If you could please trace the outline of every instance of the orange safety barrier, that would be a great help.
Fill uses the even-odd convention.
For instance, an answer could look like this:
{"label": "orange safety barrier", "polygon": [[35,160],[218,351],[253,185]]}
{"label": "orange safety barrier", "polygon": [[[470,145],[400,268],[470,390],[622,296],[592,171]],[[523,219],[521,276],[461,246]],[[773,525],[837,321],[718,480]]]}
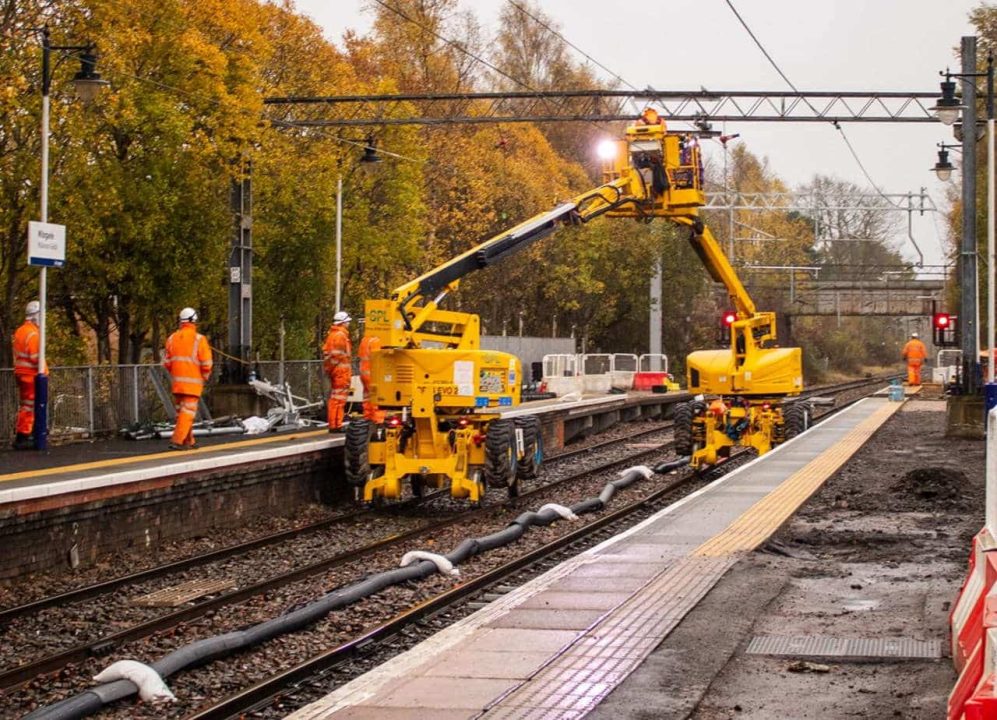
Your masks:
{"label": "orange safety barrier", "polygon": [[985,527],[974,537],[967,576],[950,616],[952,659],[959,676],[949,696],[947,716],[949,720],[983,720],[987,718],[997,718],[997,695],[995,691],[997,652],[997,542]]}

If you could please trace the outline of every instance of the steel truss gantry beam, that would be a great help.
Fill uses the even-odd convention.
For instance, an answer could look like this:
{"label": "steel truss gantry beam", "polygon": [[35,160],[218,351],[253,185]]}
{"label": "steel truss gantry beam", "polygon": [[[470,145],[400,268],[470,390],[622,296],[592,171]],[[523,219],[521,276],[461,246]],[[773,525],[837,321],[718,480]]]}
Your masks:
{"label": "steel truss gantry beam", "polygon": [[353,127],[399,125],[440,125],[527,122],[534,123],[576,121],[601,122],[633,120],[635,108],[653,104],[668,121],[756,122],[938,122],[929,109],[937,99],[937,92],[723,91],[639,91],[597,90],[590,91],[506,92],[332,96],[320,97],[298,96],[265,98],[264,103],[272,107],[322,106],[321,117],[298,117],[288,109],[279,122],[302,127]]}
{"label": "steel truss gantry beam", "polygon": [[837,193],[829,194],[814,192],[754,192],[720,191],[707,193],[704,209],[709,210],[807,211],[834,210],[839,211],[888,210],[908,212],[922,212],[937,211],[937,207],[929,194],[923,189],[917,193]]}

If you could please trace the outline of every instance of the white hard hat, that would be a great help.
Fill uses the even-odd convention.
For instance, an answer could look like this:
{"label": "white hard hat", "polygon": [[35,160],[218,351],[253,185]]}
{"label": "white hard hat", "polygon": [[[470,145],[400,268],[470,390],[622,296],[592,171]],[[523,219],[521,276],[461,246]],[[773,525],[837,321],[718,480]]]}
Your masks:
{"label": "white hard hat", "polygon": [[25,313],[26,317],[30,317],[35,316],[40,314],[40,304],[38,300],[33,300],[26,304]]}
{"label": "white hard hat", "polygon": [[179,318],[180,322],[191,322],[196,323],[198,320],[198,315],[195,309],[190,307],[186,307],[181,310],[179,314]]}
{"label": "white hard hat", "polygon": [[911,335],[912,338],[918,338],[919,336],[917,332],[912,332]]}
{"label": "white hard hat", "polygon": [[333,325],[340,325],[349,323],[352,319],[349,314],[345,311],[339,311],[334,314],[333,320]]}

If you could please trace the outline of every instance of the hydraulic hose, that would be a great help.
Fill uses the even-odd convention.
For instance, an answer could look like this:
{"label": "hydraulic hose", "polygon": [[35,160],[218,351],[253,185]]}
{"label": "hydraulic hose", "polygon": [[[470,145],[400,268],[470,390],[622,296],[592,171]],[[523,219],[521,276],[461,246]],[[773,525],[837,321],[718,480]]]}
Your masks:
{"label": "hydraulic hose", "polygon": [[[414,564],[372,575],[358,582],[327,594],[315,601],[278,617],[245,629],[203,639],[180,648],[152,663],[152,667],[163,679],[187,668],[198,666],[233,654],[286,633],[297,631],[323,618],[331,612],[345,607],[394,585],[428,577],[439,570],[432,560],[421,560]],[[129,680],[117,680],[90,689],[80,694],[38,709],[25,716],[23,720],[75,720],[94,714],[107,705],[136,693],[137,686]],[[563,518],[556,508],[547,507],[538,511],[526,511],[501,530],[479,538],[467,538],[444,557],[457,566],[476,555],[514,542],[524,535],[529,527],[545,527]],[[597,512],[610,502],[615,493],[656,472],[664,473],[684,465],[688,459],[661,464],[653,470],[640,466],[630,468],[608,483],[598,497],[585,499],[569,508],[576,515]]]}

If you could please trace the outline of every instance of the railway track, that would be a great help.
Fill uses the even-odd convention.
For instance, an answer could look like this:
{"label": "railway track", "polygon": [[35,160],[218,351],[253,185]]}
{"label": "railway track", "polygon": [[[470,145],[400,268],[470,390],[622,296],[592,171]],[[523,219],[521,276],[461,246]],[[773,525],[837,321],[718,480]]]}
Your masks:
{"label": "railway track", "polygon": [[[11,688],[45,674],[61,671],[63,676],[72,670],[66,666],[120,648],[124,643],[172,628],[222,608],[289,584],[347,566],[361,557],[380,555],[397,547],[439,534],[443,529],[469,523],[476,519],[483,519],[496,510],[494,505],[474,510],[468,510],[438,522],[368,544],[205,602],[117,632],[96,642],[86,643],[0,674],[0,687]],[[665,459],[670,442],[655,449],[648,449],[571,474],[541,486],[524,490],[516,506],[521,506],[543,494],[578,482],[584,477],[600,473],[656,455]],[[688,473],[680,479],[674,479],[657,488],[648,496],[628,505],[629,512],[615,511],[579,530],[544,545],[548,554],[567,544],[580,541],[585,534],[633,513],[635,508],[651,504],[700,476]],[[394,620],[342,644],[337,652],[329,653],[329,663],[336,663],[379,638],[396,631]],[[491,570],[455,589],[449,603],[468,595],[490,581],[482,578],[504,577],[530,560],[517,559],[503,565],[505,571]],[[560,455],[561,460],[596,451],[601,448],[631,442],[637,437],[664,433],[669,428],[664,424],[625,438],[606,441]],[[856,391],[873,383],[882,384],[881,377],[847,384],[837,389],[841,392]],[[259,699],[259,693],[270,692],[275,685],[256,683],[247,697]],[[228,710],[207,709],[191,717],[227,717]],[[435,599],[419,605],[421,618],[434,611],[438,603]],[[290,676],[280,673],[275,674],[285,683],[306,671],[295,668]],[[300,528],[284,534],[295,537],[310,528]],[[403,623],[407,614],[403,611],[396,620]],[[226,548],[219,552],[232,552],[234,548]],[[822,388],[816,392],[828,392],[830,388]],[[416,621],[414,615],[407,622]],[[724,465],[731,467],[733,460]]]}
{"label": "railway track", "polygon": [[[427,522],[416,519],[419,524],[411,529],[393,532],[368,543],[348,548],[331,556],[218,595],[195,605],[157,616],[31,661],[0,671],[0,689],[8,690],[39,676],[58,671],[73,663],[78,663],[92,657],[106,656],[125,643],[168,630],[211,613],[285,586],[342,568],[359,560],[436,534],[443,530],[487,515],[501,500],[476,509],[464,509],[441,520]],[[523,490],[520,497],[529,498],[574,483],[587,476],[638,462],[660,450],[656,449],[642,449]],[[633,438],[624,438],[598,445],[603,448],[630,443]],[[434,497],[426,496],[420,504],[424,506],[436,500],[444,500],[444,493],[435,493]],[[666,433],[667,427],[658,427],[639,433],[643,436]],[[356,520],[376,513],[363,511],[342,516]],[[57,598],[52,598],[35,604],[49,609]],[[93,597],[96,591],[90,588],[83,588],[80,592],[87,598]],[[173,563],[141,574],[152,572],[158,576]],[[255,547],[272,545],[264,540],[251,542]],[[127,577],[111,583],[119,590]],[[223,550],[224,558],[232,554],[236,546]],[[299,533],[291,532],[280,536],[297,537]],[[334,518],[316,525],[329,526]]]}

